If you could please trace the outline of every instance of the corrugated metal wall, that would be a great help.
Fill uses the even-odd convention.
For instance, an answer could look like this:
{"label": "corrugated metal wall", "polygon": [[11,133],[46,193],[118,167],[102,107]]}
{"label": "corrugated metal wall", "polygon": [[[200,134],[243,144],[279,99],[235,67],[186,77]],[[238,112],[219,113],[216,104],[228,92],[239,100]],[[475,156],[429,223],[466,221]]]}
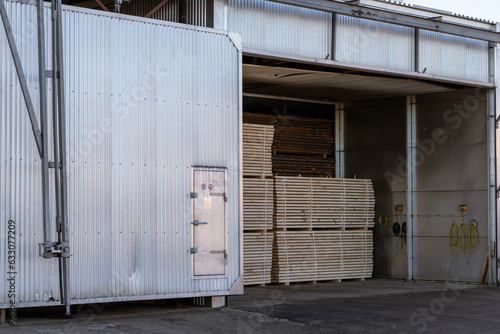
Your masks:
{"label": "corrugated metal wall", "polygon": [[[162,0],[144,0],[138,1],[134,0],[129,3],[123,3],[122,7],[121,12],[125,14],[139,16],[143,17],[156,7]],[[179,0],[170,0],[151,16],[151,18],[156,19],[177,22],[179,21]]]}
{"label": "corrugated metal wall", "polygon": [[457,78],[461,78],[484,82],[488,82],[488,42],[422,30],[420,33],[420,70],[422,71],[427,67],[427,73]]}
{"label": "corrugated metal wall", "polygon": [[[261,0],[229,0],[228,26],[230,31],[242,33],[244,49],[319,59],[332,59],[332,14]],[[384,69],[413,72],[415,65],[415,33],[413,28],[406,27],[353,17],[337,15],[335,38],[335,60],[352,64],[378,67]],[[488,82],[488,43],[481,41],[421,30],[419,54],[421,72],[426,68],[426,73],[467,80]]]}
{"label": "corrugated metal wall", "polygon": [[229,0],[229,30],[243,34],[243,48],[300,56],[323,59],[330,57],[331,49],[331,37],[332,25],[331,14],[319,11],[285,5],[263,0]]}
{"label": "corrugated metal wall", "polygon": [[343,62],[364,65],[382,67],[388,69],[408,71],[413,71],[414,55],[414,29],[401,26],[341,15],[337,15],[336,36],[336,60]]}
{"label": "corrugated metal wall", "polygon": [[[64,10],[66,85],[68,111],[67,122],[69,166],[69,220],[73,258],[71,262],[73,298],[78,299],[208,292],[228,291],[239,275],[239,125],[241,114],[239,107],[239,54],[227,35],[111,17],[99,12],[81,12],[72,6]],[[11,218],[18,223],[19,307],[33,301],[47,304],[50,297],[58,298],[56,261],[37,258],[38,243],[42,241],[41,228],[42,224],[39,161],[3,29],[0,33],[1,57],[0,138],[1,238],[6,241],[6,221]],[[191,276],[191,202],[189,195],[191,184],[191,169],[193,165],[224,166],[228,167],[228,274],[226,278],[193,280]],[[37,106],[36,11],[32,5],[7,2],[34,101]],[[6,268],[6,248],[0,247],[0,268]],[[6,283],[5,270],[0,270],[2,290]],[[0,307],[8,301],[3,293],[0,297]]]}
{"label": "corrugated metal wall", "polygon": [[207,25],[207,0],[187,0],[186,3],[186,23],[189,24],[206,27]]}

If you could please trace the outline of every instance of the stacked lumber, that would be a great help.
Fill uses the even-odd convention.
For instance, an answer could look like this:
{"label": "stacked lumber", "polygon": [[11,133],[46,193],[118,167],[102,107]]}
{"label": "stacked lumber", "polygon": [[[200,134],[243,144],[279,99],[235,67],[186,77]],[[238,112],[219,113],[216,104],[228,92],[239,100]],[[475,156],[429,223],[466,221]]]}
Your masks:
{"label": "stacked lumber", "polygon": [[273,172],[279,175],[291,175],[295,176],[299,175],[304,176],[326,176],[334,174],[335,166],[335,158],[309,156],[297,155],[275,154],[273,157]]}
{"label": "stacked lumber", "polygon": [[243,118],[245,123],[265,125],[272,125],[274,128],[274,140],[272,145],[273,155],[272,170],[274,174],[294,176],[300,175],[305,176],[323,176],[334,175],[335,171],[334,149],[335,145],[334,138],[334,121],[329,119],[321,119],[287,116],[244,113]]}
{"label": "stacked lumber", "polygon": [[369,230],[343,231],[319,230],[317,231],[275,231],[273,247],[273,267],[271,275],[273,283],[310,282],[329,280],[354,279],[362,279],[371,277],[373,269],[373,231]]}
{"label": "stacked lumber", "polygon": [[273,227],[273,195],[274,179],[243,178],[243,225],[244,231],[259,230],[271,230]]}
{"label": "stacked lumber", "polygon": [[271,283],[272,253],[273,235],[273,231],[249,232],[248,231],[243,234],[244,244],[243,248],[244,252],[244,284],[249,285],[262,284],[262,285]]}
{"label": "stacked lumber", "polygon": [[272,126],[250,124],[243,124],[243,175],[246,176],[260,176],[258,177],[272,176],[272,147],[274,132],[274,130]]}
{"label": "stacked lumber", "polygon": [[341,241],[340,241],[342,248],[342,272],[341,279],[362,279],[371,277],[373,270],[373,230],[367,230],[361,231],[359,230],[353,230],[349,231],[340,231]]}
{"label": "stacked lumber", "polygon": [[278,229],[317,228],[370,228],[374,226],[374,213],[375,200],[373,186],[371,180],[354,179],[317,178],[295,177],[279,177],[275,178],[275,208],[274,227]]}
{"label": "stacked lumber", "polygon": [[278,116],[275,126],[276,136],[273,145],[273,149],[278,153],[304,155],[333,155],[335,143],[334,144],[333,121],[328,119],[318,119],[298,117],[292,117]]}

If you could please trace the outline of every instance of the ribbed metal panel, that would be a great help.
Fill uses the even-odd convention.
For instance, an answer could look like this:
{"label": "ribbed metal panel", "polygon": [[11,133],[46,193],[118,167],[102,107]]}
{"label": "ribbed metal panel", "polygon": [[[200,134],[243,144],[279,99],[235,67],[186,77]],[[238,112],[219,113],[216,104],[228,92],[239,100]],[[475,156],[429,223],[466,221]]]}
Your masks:
{"label": "ribbed metal panel", "polygon": [[207,0],[187,0],[186,3],[186,23],[188,24],[206,27],[207,23]]}
{"label": "ribbed metal panel", "polygon": [[[135,0],[128,3],[123,3],[121,8],[121,12],[125,14],[139,16],[144,17],[160,3],[161,3],[161,0],[143,0],[139,1]],[[168,21],[179,22],[179,0],[170,0],[151,16],[151,18],[156,19]]]}
{"label": "ribbed metal panel", "polygon": [[484,82],[488,82],[488,42],[422,30],[420,33],[420,68],[422,71],[427,67],[426,74],[427,73]]}
{"label": "ribbed metal panel", "polygon": [[228,0],[229,10],[229,30],[243,34],[243,48],[291,55],[324,59],[329,58],[331,51],[331,39],[332,17],[329,13],[318,11],[261,0]]}
{"label": "ribbed metal panel", "polygon": [[[64,24],[69,172],[69,217],[72,253],[71,261],[73,297],[75,302],[104,297],[112,299],[202,293],[209,295],[228,291],[239,275],[239,136],[241,111],[239,107],[239,53],[227,35],[173,25],[162,25],[72,7],[64,7]],[[42,241],[41,187],[39,160],[3,30],[0,30],[0,93],[0,138],[1,238],[4,245],[7,220],[14,219],[19,224],[19,306],[54,304],[48,298],[59,299],[56,261],[37,258],[37,244]],[[228,167],[228,277],[207,279],[192,279],[190,246],[191,242],[191,169],[196,165]],[[36,6],[7,2],[35,103],[37,106]],[[0,247],[0,267],[6,268],[6,247]],[[0,270],[1,288],[6,287],[5,270]],[[0,308],[7,303],[5,294],[0,294]]]}
{"label": "ribbed metal panel", "polygon": [[406,27],[347,16],[338,15],[336,29],[336,60],[343,62],[370,66],[374,66],[398,70],[412,71],[414,62],[414,42],[413,29]]}
{"label": "ribbed metal panel", "polygon": [[[16,243],[16,301],[33,302],[47,300],[51,297],[58,298],[58,278],[56,262],[38,258],[38,243],[43,242],[41,186],[41,172],[40,161],[32,133],[29,120],[4,30],[2,25],[0,29],[0,217],[0,292],[0,305],[8,303],[7,286],[7,228],[8,220],[13,219],[17,224]],[[34,7],[6,1],[6,6],[11,22],[29,88],[36,110],[38,110],[38,71],[36,14]],[[46,15],[46,20],[50,19],[50,15]],[[46,279],[39,280],[39,276]]]}

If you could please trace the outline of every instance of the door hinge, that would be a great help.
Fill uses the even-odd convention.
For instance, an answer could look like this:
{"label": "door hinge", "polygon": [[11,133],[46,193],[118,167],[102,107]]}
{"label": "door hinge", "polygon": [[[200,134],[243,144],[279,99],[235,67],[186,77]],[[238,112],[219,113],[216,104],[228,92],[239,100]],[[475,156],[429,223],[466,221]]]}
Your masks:
{"label": "door hinge", "polygon": [[198,253],[198,249],[196,248],[190,248],[190,252],[191,254],[195,254]]}
{"label": "door hinge", "polygon": [[198,193],[194,192],[191,192],[190,194],[190,198],[193,199],[198,198]]}

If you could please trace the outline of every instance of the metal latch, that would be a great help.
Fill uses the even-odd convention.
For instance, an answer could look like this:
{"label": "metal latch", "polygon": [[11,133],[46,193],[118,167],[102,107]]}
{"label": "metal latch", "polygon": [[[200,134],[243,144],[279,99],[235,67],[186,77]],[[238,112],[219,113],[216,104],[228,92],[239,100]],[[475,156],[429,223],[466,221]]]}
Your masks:
{"label": "metal latch", "polygon": [[208,224],[208,222],[200,222],[197,220],[194,221],[190,224],[193,224],[195,226]]}
{"label": "metal latch", "polygon": [[45,242],[39,244],[39,256],[45,258],[50,258],[59,257],[68,258],[71,256],[70,251],[69,243],[67,242],[56,243],[54,242]]}
{"label": "metal latch", "polygon": [[198,253],[198,249],[196,248],[190,248],[190,253],[193,254]]}
{"label": "metal latch", "polygon": [[194,192],[191,192],[190,194],[190,198],[193,199],[198,198],[198,193]]}
{"label": "metal latch", "polygon": [[226,193],[210,193],[210,196],[222,196],[225,202],[227,202],[227,198]]}
{"label": "metal latch", "polygon": [[60,162],[56,163],[52,161],[49,161],[48,163],[48,167],[51,168],[56,168],[56,167],[60,169],[64,168],[63,167],[63,164]]}
{"label": "metal latch", "polygon": [[213,250],[209,252],[212,254],[224,254],[224,258],[227,259],[227,254],[226,250]]}

